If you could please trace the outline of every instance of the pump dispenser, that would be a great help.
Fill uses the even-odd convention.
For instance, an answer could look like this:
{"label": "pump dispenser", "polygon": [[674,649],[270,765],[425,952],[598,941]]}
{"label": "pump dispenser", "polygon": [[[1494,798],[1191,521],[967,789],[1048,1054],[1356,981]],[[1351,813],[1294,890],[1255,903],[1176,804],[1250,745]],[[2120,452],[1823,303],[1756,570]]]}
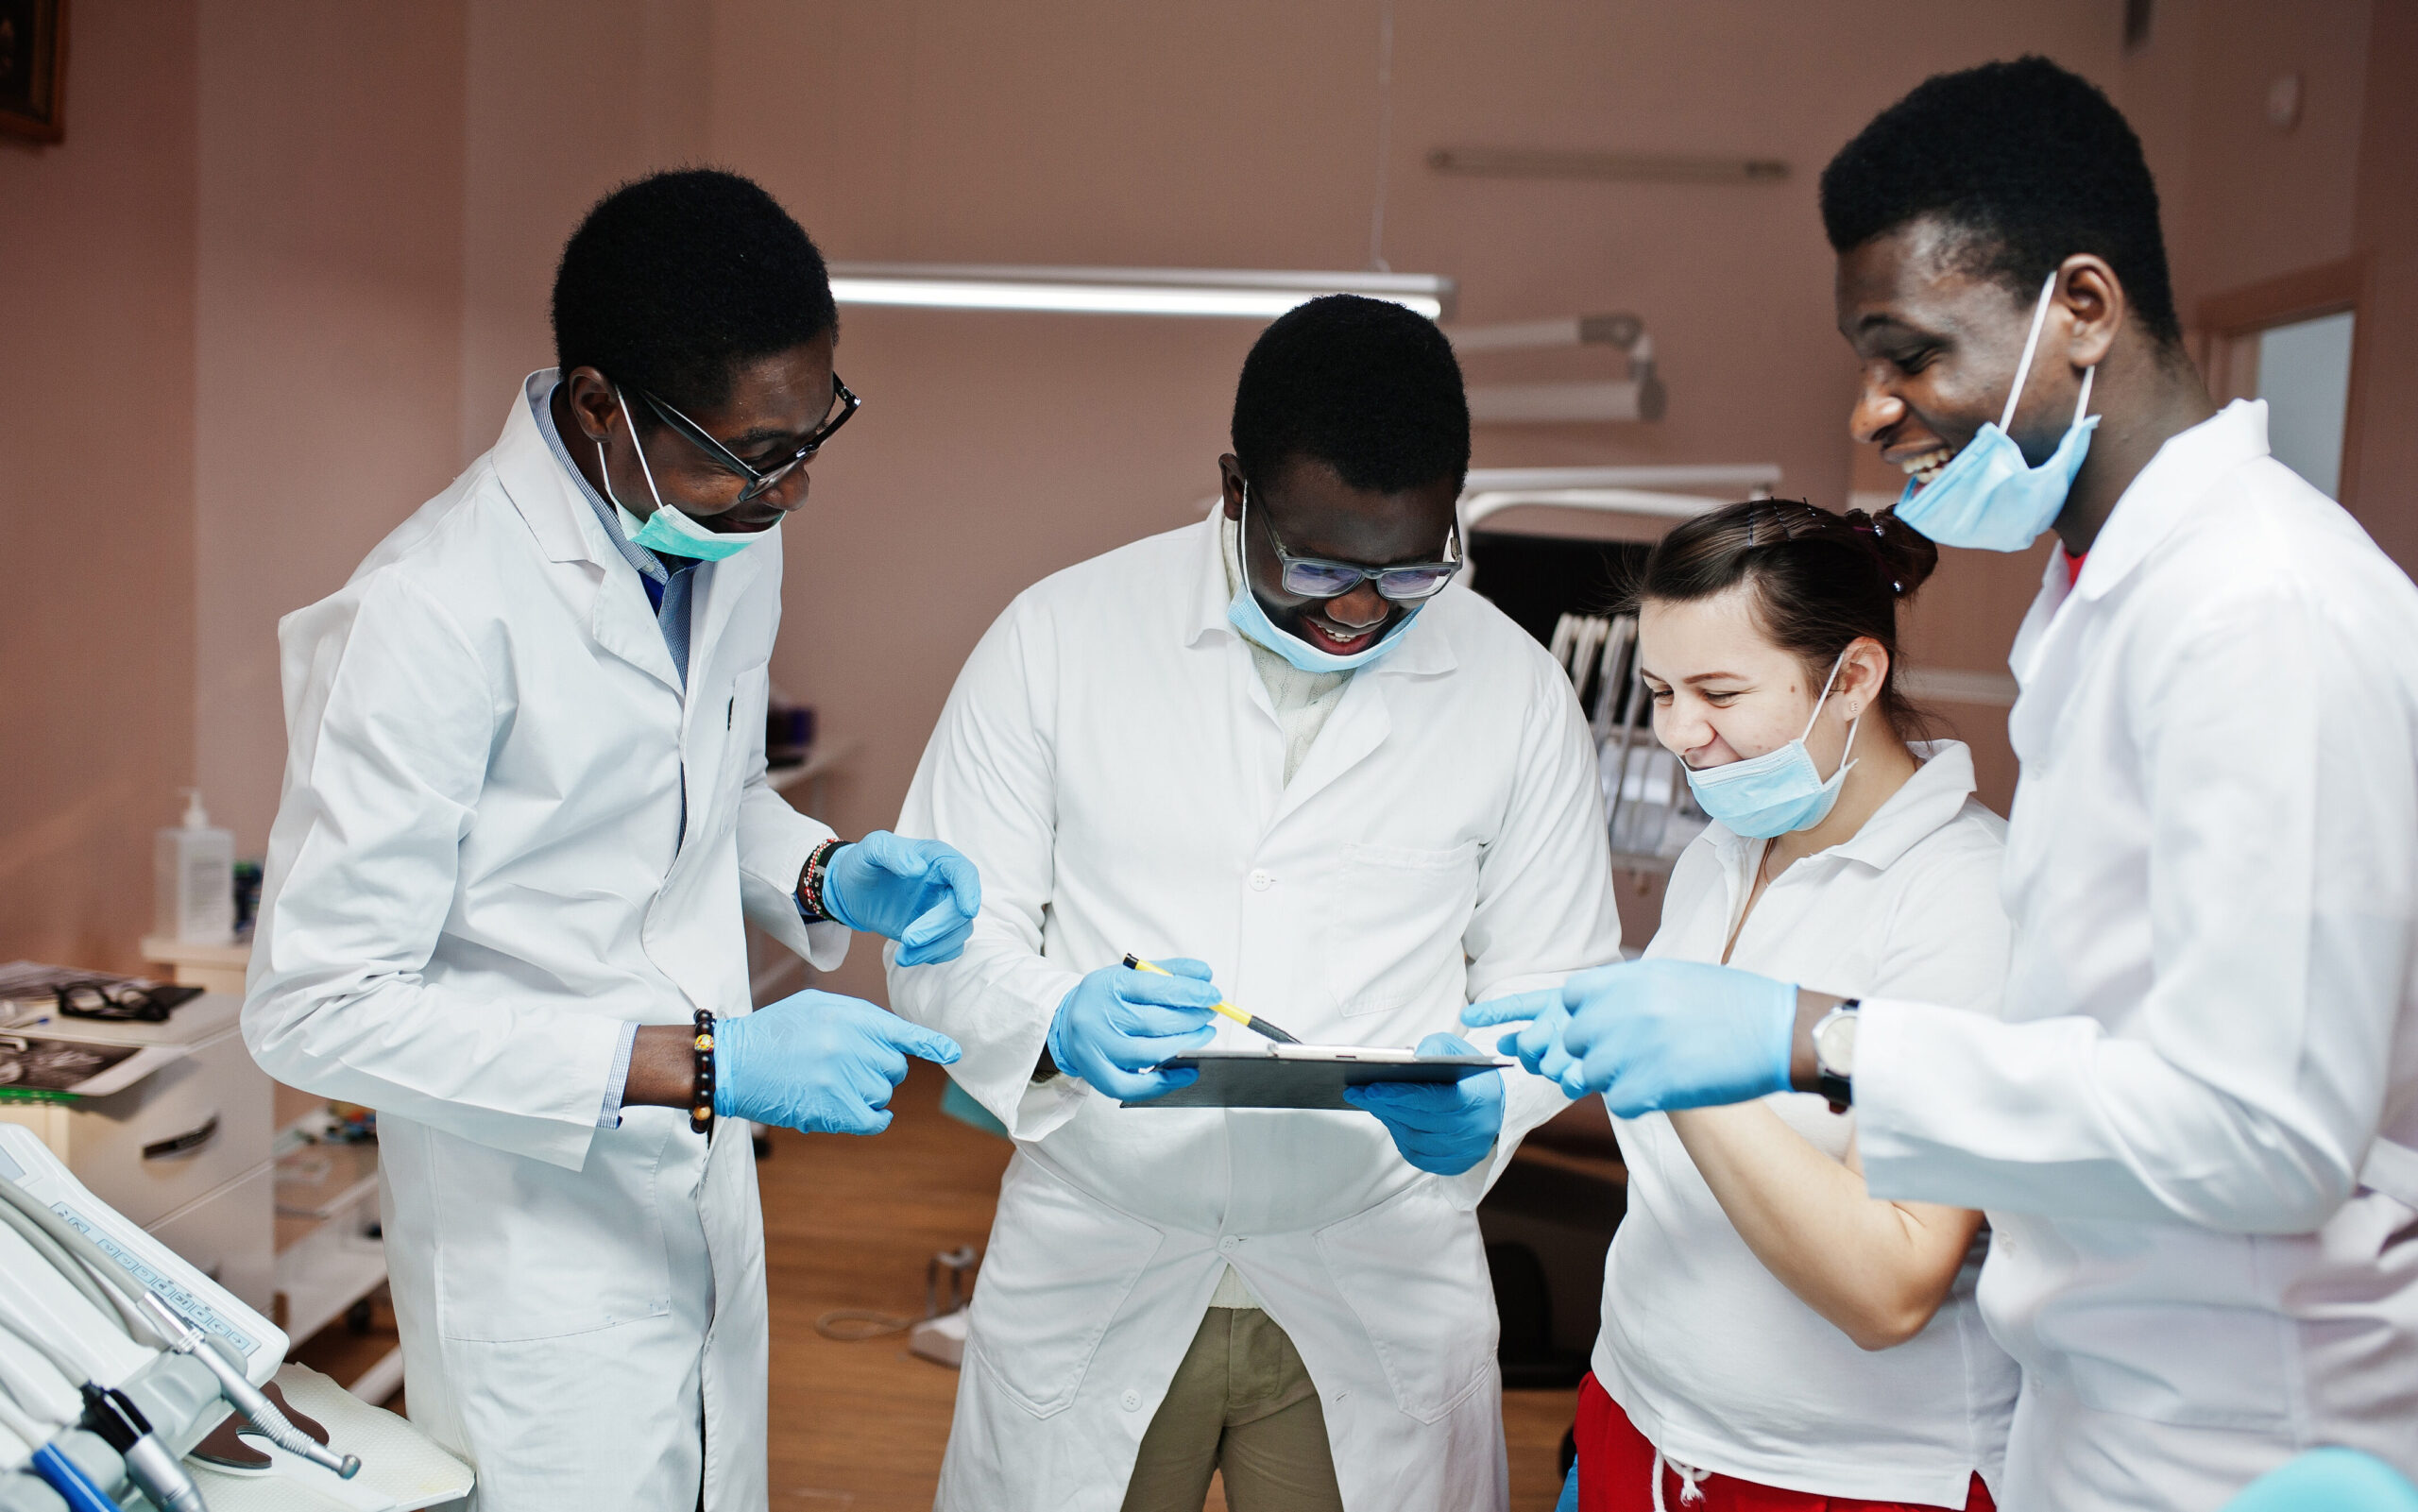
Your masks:
{"label": "pump dispenser", "polygon": [[198,789],[185,789],[188,800],[180,826],[158,830],[155,845],[155,933],[187,943],[228,943],[233,937],[233,841],[230,831],[212,825]]}

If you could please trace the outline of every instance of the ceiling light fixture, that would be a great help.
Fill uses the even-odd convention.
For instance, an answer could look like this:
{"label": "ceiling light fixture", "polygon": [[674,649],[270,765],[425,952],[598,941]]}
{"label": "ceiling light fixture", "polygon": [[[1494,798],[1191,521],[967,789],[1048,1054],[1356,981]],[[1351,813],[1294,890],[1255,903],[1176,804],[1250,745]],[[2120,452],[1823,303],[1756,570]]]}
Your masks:
{"label": "ceiling light fixture", "polygon": [[1351,293],[1388,300],[1435,320],[1449,316],[1456,291],[1454,280],[1441,276],[1389,273],[911,263],[832,263],[829,268],[834,297],[843,304],[979,310],[1271,319],[1321,294]]}

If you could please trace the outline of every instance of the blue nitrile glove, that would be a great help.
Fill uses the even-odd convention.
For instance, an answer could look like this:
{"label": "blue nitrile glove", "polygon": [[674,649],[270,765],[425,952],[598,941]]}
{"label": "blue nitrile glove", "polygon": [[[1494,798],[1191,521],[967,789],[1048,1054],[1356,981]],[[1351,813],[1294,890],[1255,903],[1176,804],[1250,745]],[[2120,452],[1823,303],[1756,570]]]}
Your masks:
{"label": "blue nitrile glove", "polygon": [[[1421,1170],[1443,1176],[1458,1175],[1475,1165],[1494,1146],[1504,1120],[1505,1096],[1501,1072],[1489,1069],[1449,1083],[1381,1082],[1344,1089],[1345,1100],[1374,1114],[1386,1126],[1404,1160]],[[1422,1056],[1466,1055],[1478,1053],[1473,1045],[1453,1034],[1439,1032],[1427,1036],[1415,1047]]]}
{"label": "blue nitrile glove", "polygon": [[1533,991],[1472,1004],[1460,1015],[1465,1026],[1479,1028],[1524,1022],[1524,1028],[1499,1038],[1497,1052],[1518,1058],[1526,1071],[1558,1082],[1575,1062],[1560,1043],[1570,1018],[1559,987]]}
{"label": "blue nitrile glove", "polygon": [[902,838],[887,831],[875,831],[831,854],[823,881],[822,904],[830,917],[855,930],[875,933],[900,943],[897,965],[913,966],[954,960],[961,954],[980,904],[980,884],[975,864],[954,848],[939,841]]}
{"label": "blue nitrile glove", "polygon": [[1222,999],[1206,963],[1180,957],[1159,962],[1167,975],[1142,972],[1118,964],[1091,972],[1062,1000],[1047,1038],[1048,1052],[1060,1070],[1121,1101],[1145,1100],[1188,1084],[1199,1078],[1197,1071],[1160,1072],[1151,1069],[1169,1058],[1207,1045],[1214,1037],[1211,1006]]}
{"label": "blue nitrile glove", "polygon": [[1733,968],[1668,959],[1652,959],[1580,972],[1562,984],[1562,1000],[1571,1019],[1562,1035],[1563,1047],[1575,1062],[1558,1079],[1572,1096],[1600,1091],[1614,1116],[1636,1117],[1647,1113],[1743,1102],[1791,1088],[1790,1067],[1797,1003],[1796,986]]}
{"label": "blue nitrile glove", "polygon": [[2336,1447],[2310,1450],[2254,1481],[2223,1507],[2222,1512],[2414,1512],[2418,1507],[2418,1487],[2384,1462],[2365,1453]]}
{"label": "blue nitrile glove", "polygon": [[908,1022],[862,1000],[809,989],[745,1015],[721,1021],[715,1028],[715,1113],[719,1117],[745,1119],[804,1130],[865,1134],[880,1132],[892,1121],[886,1103],[908,1069],[907,1056],[914,1055],[945,1065],[958,1061],[961,1049],[949,1037]]}

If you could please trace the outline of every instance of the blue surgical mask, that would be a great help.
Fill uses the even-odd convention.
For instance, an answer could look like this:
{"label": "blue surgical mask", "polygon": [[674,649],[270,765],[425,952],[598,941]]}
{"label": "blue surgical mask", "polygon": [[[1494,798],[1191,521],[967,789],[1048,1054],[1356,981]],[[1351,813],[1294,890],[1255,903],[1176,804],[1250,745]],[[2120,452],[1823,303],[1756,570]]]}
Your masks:
{"label": "blue surgical mask", "polygon": [[1843,662],[1843,655],[1833,668],[1803,734],[1789,743],[1758,756],[1706,769],[1686,769],[1687,779],[1697,805],[1712,819],[1746,838],[1767,839],[1814,826],[1827,818],[1854,762],[1848,758],[1860,722],[1860,713],[1850,725],[1838,770],[1826,781],[1820,777],[1805,744]]}
{"label": "blue surgical mask", "polygon": [[[634,422],[617,385],[616,398],[630,427],[634,446],[656,508],[630,540],[650,550],[706,561],[722,561],[758,541],[777,535],[779,519],[759,533],[724,533],[710,530],[688,515],[664,503],[655,482]],[[606,496],[618,508],[627,512],[613,492],[602,441],[597,442]]]}
{"label": "blue surgical mask", "polygon": [[1375,642],[1356,653],[1338,654],[1321,650],[1278,628],[1269,619],[1250,586],[1247,542],[1241,539],[1239,529],[1235,553],[1240,567],[1237,588],[1229,605],[1228,620],[1246,638],[1272,652],[1301,671],[1318,673],[1347,671],[1369,664],[1396,646],[1424,604],[1415,607]]}
{"label": "blue surgical mask", "polygon": [[1939,544],[2014,552],[2025,549],[2052,525],[2062,509],[2100,416],[2086,416],[2096,368],[2086,369],[2073,418],[2053,454],[2038,467],[2032,467],[2007,432],[2035,356],[2057,276],[2052,272],[2040,296],[2016,378],[2000,422],[1984,425],[1928,485],[1910,481],[1895,510],[1899,520]]}

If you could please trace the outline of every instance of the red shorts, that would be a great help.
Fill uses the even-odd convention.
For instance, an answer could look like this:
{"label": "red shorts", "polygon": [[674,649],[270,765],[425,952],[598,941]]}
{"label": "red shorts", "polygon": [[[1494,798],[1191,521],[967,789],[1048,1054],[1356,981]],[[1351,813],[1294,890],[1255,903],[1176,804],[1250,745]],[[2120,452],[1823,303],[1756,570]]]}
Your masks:
{"label": "red shorts", "polygon": [[[1581,1385],[1576,1419],[1580,1512],[1652,1512],[1655,1503],[1653,1481],[1656,1451],[1590,1373]],[[1778,1488],[1716,1473],[1702,1476],[1692,1495],[1682,1475],[1666,1465],[1662,1471],[1662,1504],[1667,1512],[1940,1512],[1912,1504],[1868,1501]],[[1994,1512],[1994,1502],[1977,1473],[1972,1479],[1964,1512]]]}

